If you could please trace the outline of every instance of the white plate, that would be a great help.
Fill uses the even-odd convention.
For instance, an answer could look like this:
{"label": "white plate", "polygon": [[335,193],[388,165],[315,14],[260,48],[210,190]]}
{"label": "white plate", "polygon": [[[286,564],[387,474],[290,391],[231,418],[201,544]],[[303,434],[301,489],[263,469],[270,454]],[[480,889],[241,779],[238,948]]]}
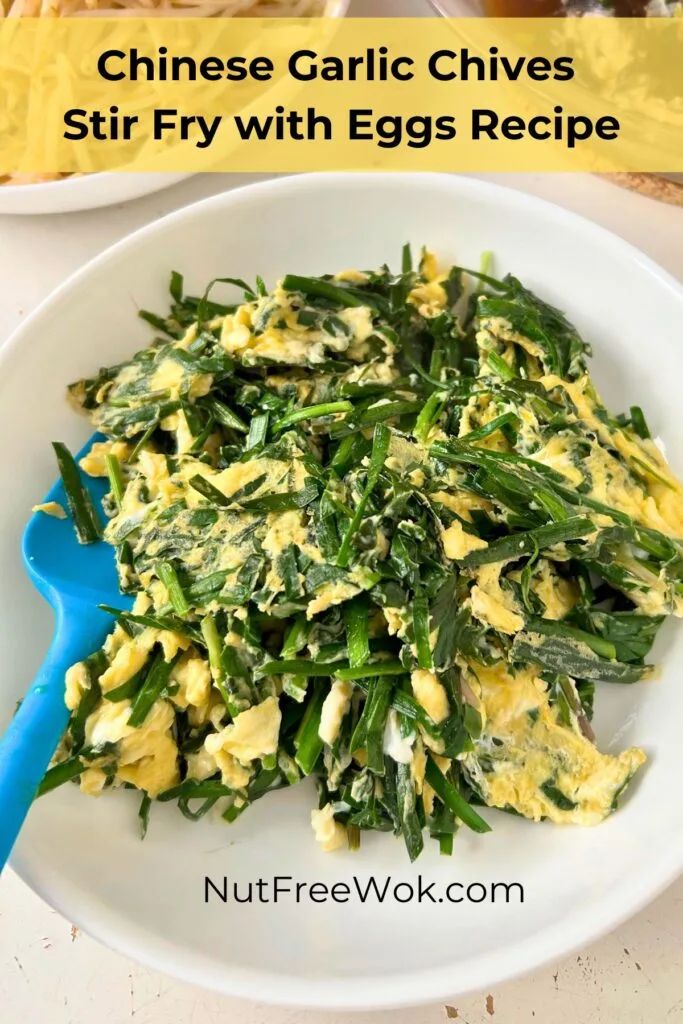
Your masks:
{"label": "white plate", "polygon": [[120,173],[108,172],[74,176],[49,182],[21,185],[0,185],[0,214],[21,215],[66,213],[103,207],[131,200],[160,191],[190,176],[186,173]]}
{"label": "white plate", "polygon": [[[434,843],[411,868],[401,842],[384,835],[371,836],[359,852],[325,855],[315,845],[308,821],[315,793],[308,784],[262,799],[232,827],[204,820],[193,826],[168,805],[154,807],[146,842],[137,839],[136,795],[121,791],[93,801],[68,785],[34,806],[12,862],[26,882],[71,921],[118,950],[188,981],[257,1000],[324,1007],[371,1008],[430,1001],[489,986],[588,943],[648,902],[683,869],[683,821],[680,779],[683,631],[669,622],[656,652],[664,667],[657,682],[598,688],[596,725],[600,746],[611,752],[640,743],[653,759],[619,813],[594,829],[537,825],[489,810],[494,833],[483,837],[461,830],[451,859],[440,857]],[[552,302],[564,307],[595,346],[595,377],[615,411],[639,402],[680,470],[683,288],[644,256],[604,230],[537,199],[476,181],[446,175],[309,175],[280,179],[214,197],[156,222],[107,251],[55,292],[15,335],[0,357],[0,431],[4,445],[0,558],[0,644],[3,684],[0,714],[7,720],[49,641],[50,614],[22,575],[18,544],[30,508],[56,476],[49,443],[54,437],[77,447],[90,429],[64,402],[64,384],[133,352],[149,335],[134,313],[138,307],[164,310],[169,270],[182,270],[192,291],[218,275],[263,276],[271,283],[285,272],[320,272],[398,262],[403,242],[427,243],[444,258],[476,266],[482,249],[494,250],[497,271],[510,270]],[[247,905],[204,903],[204,876],[245,881],[285,874],[303,882],[366,879],[372,874],[396,880],[522,882],[526,902],[359,905],[284,901]]]}

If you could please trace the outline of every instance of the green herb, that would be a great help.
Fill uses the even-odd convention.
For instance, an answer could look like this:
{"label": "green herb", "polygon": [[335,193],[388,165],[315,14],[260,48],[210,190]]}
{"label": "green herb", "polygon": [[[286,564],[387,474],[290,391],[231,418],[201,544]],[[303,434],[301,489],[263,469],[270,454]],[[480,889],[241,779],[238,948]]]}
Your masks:
{"label": "green herb", "polygon": [[106,466],[112,492],[117,508],[120,510],[125,489],[118,457],[108,452],[105,458]]}
{"label": "green herb", "polygon": [[390,433],[387,427],[382,424],[378,423],[374,431],[373,444],[365,487],[352,518],[343,537],[336,564],[341,567],[347,566],[349,560],[352,540],[360,525],[363,515],[371,494],[377,483],[389,450]]}
{"label": "green herb", "polygon": [[80,544],[90,544],[102,538],[102,527],[91,498],[82,481],[80,473],[73,457],[66,446],[60,442],[52,442],[69,509]]}
{"label": "green herb", "polygon": [[466,825],[475,832],[483,833],[492,830],[488,824],[467,802],[443,774],[432,758],[428,756],[425,778],[441,801]]}
{"label": "green herb", "polygon": [[160,562],[156,567],[156,571],[159,578],[166,588],[168,592],[171,603],[176,614],[181,618],[186,617],[190,609],[190,606],[181,586],[176,572],[172,565],[168,562]]}
{"label": "green herb", "polygon": [[38,788],[36,795],[41,796],[60,786],[66,782],[76,778],[88,767],[82,762],[79,757],[74,755],[48,769],[43,779]]}
{"label": "green herb", "polygon": [[141,801],[138,812],[138,816],[140,824],[140,835],[143,840],[146,836],[149,822],[149,816],[152,802],[147,792],[143,792],[142,800]]}
{"label": "green herb", "polygon": [[344,605],[344,613],[349,664],[350,668],[360,668],[366,665],[370,657],[369,635],[368,628],[369,602],[365,596],[361,596]]}
{"label": "green herb", "polygon": [[560,672],[575,678],[605,682],[634,683],[648,675],[649,671],[647,666],[629,664],[605,660],[594,654],[587,644],[558,636],[518,633],[512,647],[511,655],[515,661],[523,663],[534,663],[550,670]]}
{"label": "green herb", "polygon": [[254,416],[250,424],[246,445],[246,450],[252,449],[264,444],[267,436],[269,420],[269,413],[267,412],[260,415]]}
{"label": "green herb", "polygon": [[302,408],[289,413],[273,424],[273,431],[277,433],[296,424],[307,420],[318,419],[340,413],[352,412],[353,408],[352,402],[347,401],[340,401],[319,404]]}
{"label": "green herb", "polygon": [[306,704],[300,724],[294,739],[295,759],[304,776],[309,775],[313,772],[323,749],[323,741],[319,736],[319,732],[322,708],[327,693],[325,684],[319,680],[314,680],[311,694]]}
{"label": "green herb", "polygon": [[302,277],[297,275],[286,275],[282,282],[282,286],[285,291],[298,292],[308,296],[326,299],[343,307],[351,307],[367,305],[371,306],[376,305],[377,299],[370,293],[366,296],[359,294],[356,290],[339,285],[317,278]]}
{"label": "green herb", "polygon": [[169,662],[165,661],[162,653],[158,653],[154,660],[143,685],[134,700],[128,720],[128,725],[135,728],[141,726],[155,703],[159,699],[168,683],[171,672],[178,657]]}

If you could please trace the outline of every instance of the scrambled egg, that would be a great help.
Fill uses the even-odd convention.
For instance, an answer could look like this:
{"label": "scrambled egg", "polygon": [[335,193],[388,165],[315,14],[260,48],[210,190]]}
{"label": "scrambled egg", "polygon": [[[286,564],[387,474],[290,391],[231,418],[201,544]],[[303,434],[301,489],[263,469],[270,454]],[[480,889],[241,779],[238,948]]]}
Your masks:
{"label": "scrambled egg", "polygon": [[188,654],[176,663],[172,671],[171,678],[178,688],[171,698],[176,707],[183,708],[190,706],[203,709],[210,701],[212,681],[210,667],[205,659],[196,654]]}
{"label": "scrambled egg", "polygon": [[61,519],[65,519],[67,515],[62,505],[55,501],[51,501],[35,505],[32,508],[32,512],[42,512],[55,518]]}
{"label": "scrambled egg", "polygon": [[269,295],[241,306],[233,313],[224,318],[220,341],[228,353],[239,357],[246,366],[260,363],[284,363],[289,366],[304,366],[324,362],[328,351],[340,353],[350,351],[352,357],[363,359],[362,345],[373,333],[372,310],[368,307],[353,307],[340,311],[330,330],[316,329],[299,323],[298,309],[292,306],[292,297],[279,286]]}
{"label": "scrambled egg", "polygon": [[420,269],[424,282],[411,289],[407,300],[417,308],[419,313],[427,319],[439,316],[447,305],[448,298],[444,283],[446,276],[439,268],[438,262],[432,253],[424,252],[420,265]]}
{"label": "scrambled egg", "polygon": [[349,581],[338,581],[324,584],[318,592],[316,597],[308,604],[307,615],[309,619],[332,606],[340,604],[354,596],[360,592],[360,587]]}
{"label": "scrambled egg", "polygon": [[416,733],[413,731],[404,736],[401,731],[398,715],[395,709],[390,708],[386,720],[383,739],[383,749],[385,754],[399,764],[412,764],[414,760],[413,746],[416,740]]}
{"label": "scrambled egg", "polygon": [[339,733],[343,719],[349,710],[353,688],[352,682],[340,680],[334,680],[322,708],[320,724],[318,731],[319,736],[326,744],[333,745]]}
{"label": "scrambled egg", "polygon": [[575,605],[578,599],[578,589],[575,583],[560,576],[547,559],[540,559],[535,568],[530,586],[531,591],[539,597],[543,605],[543,617],[553,621],[558,621],[564,619]]}
{"label": "scrambled egg", "polygon": [[524,628],[524,619],[512,594],[501,587],[500,576],[504,563],[491,563],[481,567],[475,575],[476,582],[470,592],[470,602],[472,613],[479,621],[505,634],[513,634]]}
{"label": "scrambled egg", "polygon": [[326,804],[323,808],[311,811],[311,822],[316,840],[320,844],[323,851],[330,852],[337,850],[346,844],[347,836],[345,827],[334,818],[332,804]]}
{"label": "scrambled egg", "polygon": [[[115,781],[120,783],[127,782],[146,792],[152,797],[176,784],[178,780],[177,760],[178,752],[172,733],[175,714],[171,705],[165,701],[156,701],[142,725],[136,728],[127,724],[132,705],[129,699],[115,703],[103,702],[87,719],[85,728],[86,742],[96,752],[110,744],[116,745],[117,754],[116,759]],[[93,777],[85,774],[85,789],[93,788]]]}
{"label": "scrambled egg", "polygon": [[190,642],[187,638],[169,630],[146,628],[137,636],[122,639],[116,646],[111,662],[101,676],[99,681],[102,692],[106,694],[132,679],[145,665],[155,644],[160,643],[166,661],[172,661],[178,651],[188,649]]}
{"label": "scrambled egg", "polygon": [[107,477],[106,455],[112,455],[122,461],[126,460],[131,450],[131,446],[121,441],[104,441],[93,443],[86,455],[82,457],[79,463],[84,472],[93,477]]}
{"label": "scrambled egg", "polygon": [[465,766],[489,806],[512,809],[536,821],[546,817],[556,823],[595,824],[604,819],[613,808],[617,798],[646,757],[640,748],[630,748],[615,756],[603,754],[581,732],[577,722],[568,727],[559,722],[557,706],[549,704],[547,686],[532,668],[520,669],[513,675],[504,664],[486,667],[478,663],[470,663],[466,668],[468,683],[477,696],[484,723],[482,736],[474,754],[466,756]]}
{"label": "scrambled egg", "polygon": [[449,559],[456,560],[462,559],[472,551],[480,550],[488,546],[486,541],[474,534],[465,532],[461,523],[457,520],[442,532],[442,539],[444,552]]}
{"label": "scrambled egg", "polygon": [[90,686],[90,681],[85,663],[79,662],[69,668],[66,673],[65,678],[65,705],[71,712],[77,709],[84,693]]}
{"label": "scrambled egg", "polygon": [[416,669],[411,672],[411,681],[413,692],[417,701],[424,709],[433,721],[438,724],[449,715],[449,704],[447,694],[443,684],[439,681],[434,673],[428,670]]}
{"label": "scrambled egg", "polygon": [[209,735],[205,742],[205,749],[214,756],[221,750],[230,754],[242,764],[247,764],[256,759],[277,753],[281,714],[279,703],[275,697],[268,697],[262,703],[255,705],[239,714],[233,723],[227,726],[219,733]]}

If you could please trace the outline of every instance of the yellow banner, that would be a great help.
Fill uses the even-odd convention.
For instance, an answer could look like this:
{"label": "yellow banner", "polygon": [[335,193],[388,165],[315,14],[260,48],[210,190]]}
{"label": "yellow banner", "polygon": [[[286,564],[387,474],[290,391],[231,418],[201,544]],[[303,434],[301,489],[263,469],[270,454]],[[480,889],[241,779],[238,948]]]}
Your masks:
{"label": "yellow banner", "polygon": [[145,19],[92,17],[0,20],[0,171],[21,173],[113,171],[282,171],[360,169],[471,171],[683,171],[683,18],[459,19]]}

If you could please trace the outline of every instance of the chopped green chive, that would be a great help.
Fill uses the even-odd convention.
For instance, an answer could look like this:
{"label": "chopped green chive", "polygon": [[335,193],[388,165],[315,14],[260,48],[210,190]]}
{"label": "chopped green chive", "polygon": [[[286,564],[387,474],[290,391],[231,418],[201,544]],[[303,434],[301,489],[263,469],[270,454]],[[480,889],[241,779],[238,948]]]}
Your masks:
{"label": "chopped green chive", "polygon": [[73,457],[66,446],[60,442],[53,442],[53,447],[57,460],[59,470],[67,501],[79,542],[83,544],[90,544],[102,538],[102,527],[91,498],[82,481],[79,470]]}

